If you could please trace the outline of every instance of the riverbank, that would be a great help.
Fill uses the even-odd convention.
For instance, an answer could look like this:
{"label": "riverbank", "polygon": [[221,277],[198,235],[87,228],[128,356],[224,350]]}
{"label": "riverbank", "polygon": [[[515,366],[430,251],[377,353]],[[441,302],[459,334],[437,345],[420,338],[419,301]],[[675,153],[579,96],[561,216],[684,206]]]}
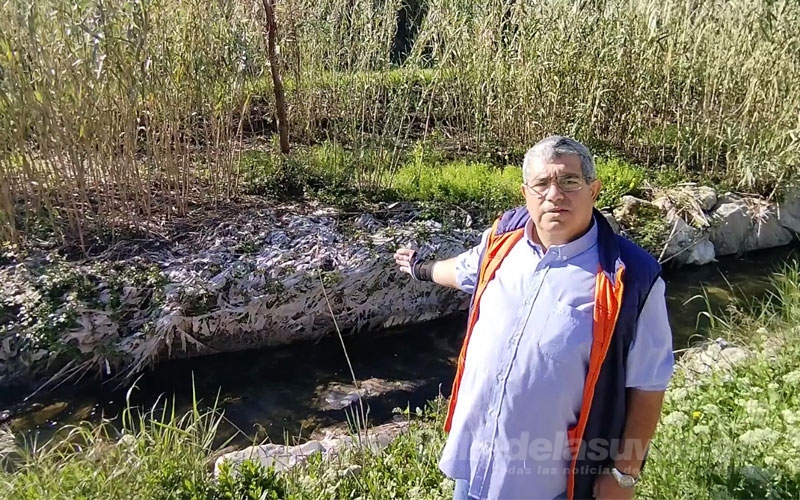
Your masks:
{"label": "riverbank", "polygon": [[[796,128],[798,64],[784,47],[797,45],[797,8],[763,0],[750,10],[715,4],[634,0],[604,7],[557,0],[538,6],[491,4],[482,8],[424,1],[409,4],[330,1],[321,5],[276,8],[272,55],[264,39],[265,4],[238,1],[123,4],[111,6],[93,0],[68,8],[63,0],[52,0],[35,6],[13,1],[0,23],[0,74],[0,280],[9,285],[0,294],[0,385],[69,381],[86,375],[123,380],[163,360],[273,345],[330,334],[335,317],[345,331],[369,330],[439,317],[462,308],[461,297],[398,279],[387,258],[398,244],[419,244],[428,255],[450,255],[470,245],[498,211],[519,203],[519,165],[526,149],[547,134],[568,133],[592,147],[606,188],[598,203],[624,232],[668,265],[701,265],[721,256],[787,244],[800,229]],[[540,35],[561,22],[549,38]]]}
{"label": "riverbank", "polygon": [[[331,164],[309,162],[299,179],[306,191],[320,184],[327,187],[295,203],[251,195],[229,205],[201,206],[184,218],[165,221],[147,236],[122,238],[87,258],[69,258],[58,247],[34,246],[6,249],[0,278],[6,285],[0,293],[0,386],[74,380],[87,375],[124,381],[158,362],[319,339],[334,332],[334,320],[345,334],[417,323],[448,316],[465,309],[466,297],[457,292],[416,282],[398,274],[391,257],[397,246],[413,245],[426,257],[450,257],[477,243],[481,233],[500,210],[519,203],[520,167],[495,168],[465,161],[426,164],[415,177],[413,164],[398,169],[396,182],[368,198],[357,190],[341,191],[337,204],[325,201],[340,180]],[[607,189],[598,204],[613,227],[646,248],[666,266],[705,265],[719,257],[786,245],[800,233],[800,193],[785,188],[782,199],[772,201],[695,184],[658,184],[664,179],[618,159],[598,159],[598,172]],[[252,182],[276,179],[272,164],[264,159],[248,166]]]}
{"label": "riverbank", "polygon": [[[119,435],[112,427],[71,429],[70,440],[58,440],[40,447],[35,454],[21,453],[8,434],[3,434],[0,460],[15,473],[0,472],[0,495],[28,500],[59,497],[183,499],[257,498],[266,491],[268,498],[376,498],[443,499],[451,496],[453,484],[437,470],[437,460],[445,438],[441,428],[445,402],[435,399],[426,408],[403,413],[408,426],[398,426],[399,434],[380,452],[344,447],[326,458],[316,452],[283,473],[265,470],[248,461],[235,474],[219,460],[221,454],[211,446],[220,416],[199,409],[182,417],[168,414],[154,415],[156,420],[129,420],[128,430]],[[753,308],[742,302],[736,314],[716,317],[714,335],[722,339],[700,345],[679,358],[640,490],[640,498],[672,498],[677,491],[686,498],[796,498],[800,492],[800,337],[800,270],[796,266],[775,277],[776,297]],[[210,471],[216,461],[218,477],[215,481]],[[306,444],[306,449],[325,447]]]}

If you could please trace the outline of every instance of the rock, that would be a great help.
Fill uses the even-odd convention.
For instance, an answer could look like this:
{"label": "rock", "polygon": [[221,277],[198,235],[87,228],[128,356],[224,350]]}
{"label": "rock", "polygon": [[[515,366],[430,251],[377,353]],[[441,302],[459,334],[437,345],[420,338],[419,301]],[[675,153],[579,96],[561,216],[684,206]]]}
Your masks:
{"label": "rock", "polygon": [[620,224],[627,227],[635,223],[639,217],[644,212],[660,211],[661,209],[655,204],[645,200],[640,199],[630,195],[626,195],[621,198],[619,206],[614,210],[613,215]]}
{"label": "rock", "polygon": [[682,186],[678,189],[695,200],[703,211],[708,212],[713,210],[717,203],[717,193],[714,188],[707,186],[699,186],[695,184],[687,184]]}
{"label": "rock", "polygon": [[66,402],[57,402],[40,408],[30,415],[30,417],[36,425],[41,425],[48,421],[53,420],[65,410],[67,409],[68,405]]}
{"label": "rock", "polygon": [[780,223],[777,212],[778,207],[773,204],[762,201],[758,201],[756,207],[755,222],[752,237],[748,242],[749,246],[746,250],[763,249],[786,245],[790,243],[793,239],[792,233]]}
{"label": "rock", "polygon": [[712,231],[711,240],[714,245],[716,254],[722,256],[740,253],[744,251],[746,241],[751,230],[752,219],[744,201],[726,195],[721,201],[713,215],[715,227]]}
{"label": "rock", "polygon": [[713,208],[717,201],[716,193],[713,189],[702,186],[689,185],[663,192],[652,202],[666,213],[674,212],[684,219],[690,226],[700,229],[704,229],[710,227],[710,222],[708,218],[707,212]]}
{"label": "rock", "polygon": [[707,344],[690,349],[681,357],[680,362],[682,369],[686,371],[688,375],[694,377],[708,374],[715,371],[724,370],[730,371],[730,369],[748,359],[752,354],[744,348],[735,346],[721,339],[717,339]]}
{"label": "rock", "polygon": [[338,475],[343,478],[348,477],[356,477],[361,474],[362,469],[361,465],[353,464],[343,470],[339,471]]}
{"label": "rock", "polygon": [[796,189],[788,194],[782,202],[778,205],[777,214],[778,222],[782,227],[791,231],[797,235],[800,235],[800,189]]}
{"label": "rock", "polygon": [[619,222],[616,220],[613,214],[605,212],[601,212],[606,219],[609,224],[614,232],[619,235],[621,228]]}
{"label": "rock", "polygon": [[359,382],[359,388],[349,384],[332,383],[325,387],[318,388],[315,398],[315,407],[323,411],[340,410],[357,403],[362,398],[378,397],[391,391],[405,391],[410,392],[416,389],[417,385],[408,381],[394,381],[381,379],[372,377]]}
{"label": "rock", "polygon": [[748,199],[728,194],[721,198],[718,206],[713,215],[715,225],[711,235],[711,240],[718,256],[737,254],[753,250],[785,245],[792,241],[792,234],[779,223],[774,205],[755,199]]}
{"label": "rock", "polygon": [[661,258],[663,262],[672,260],[677,264],[705,265],[715,260],[714,246],[709,239],[705,231],[700,230],[687,224],[675,210],[671,210],[667,217],[668,224],[671,234]]}
{"label": "rock", "polygon": [[[312,440],[300,445],[291,446],[275,444],[268,444],[249,447],[239,451],[224,454],[215,461],[214,470],[214,475],[219,476],[220,466],[225,462],[230,463],[234,468],[246,460],[253,460],[265,467],[272,467],[277,471],[286,471],[303,462],[310,456],[314,454],[322,454],[323,458],[327,460],[337,456],[347,448],[362,447],[370,449],[374,452],[379,452],[387,446],[401,433],[406,431],[408,427],[408,422],[391,423],[376,427],[364,432],[355,440],[349,435],[342,435],[330,434],[324,438],[317,440]],[[350,474],[357,474],[360,470],[349,467],[342,472]]]}
{"label": "rock", "polygon": [[714,245],[706,236],[694,246],[686,259],[685,264],[694,265],[705,265],[714,262],[716,259],[716,254]]}

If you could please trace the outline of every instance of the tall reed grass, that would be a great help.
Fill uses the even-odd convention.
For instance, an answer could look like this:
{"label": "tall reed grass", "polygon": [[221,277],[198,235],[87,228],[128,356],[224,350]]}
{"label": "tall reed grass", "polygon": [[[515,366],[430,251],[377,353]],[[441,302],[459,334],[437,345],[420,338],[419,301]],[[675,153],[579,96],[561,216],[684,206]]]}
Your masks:
{"label": "tall reed grass", "polygon": [[[278,45],[286,89],[291,140],[302,144],[330,140],[355,150],[373,150],[380,161],[364,163],[358,187],[382,185],[395,174],[406,151],[420,140],[432,139],[458,150],[485,151],[498,148],[519,153],[546,134],[571,134],[595,147],[629,156],[646,165],[668,165],[686,174],[735,183],[739,188],[767,193],[797,174],[800,152],[800,63],[800,4],[789,0],[547,0],[543,2],[442,0],[283,0],[277,3]],[[259,3],[242,0],[140,0],[120,3],[97,0],[28,2],[4,0],[0,20],[0,229],[8,238],[32,216],[48,216],[51,224],[65,221],[79,235],[90,225],[114,226],[121,214],[151,215],[155,209],[184,213],[193,194],[214,200],[238,192],[237,157],[243,131],[271,132],[274,110]],[[393,46],[411,46],[404,59],[392,53]],[[416,33],[411,44],[396,41],[400,33]],[[399,12],[415,25],[398,30]]]}
{"label": "tall reed grass", "polygon": [[43,217],[51,228],[67,228],[83,247],[87,246],[86,232],[98,228],[120,228],[139,218],[149,219],[155,212],[185,214],[189,202],[198,195],[216,199],[226,196],[236,185],[233,141],[236,136],[236,117],[241,114],[246,76],[252,65],[262,63],[251,60],[258,31],[245,3],[216,0],[140,0],[122,3],[97,0],[28,2],[4,0],[0,20],[0,190],[0,235],[14,240],[16,229]]}

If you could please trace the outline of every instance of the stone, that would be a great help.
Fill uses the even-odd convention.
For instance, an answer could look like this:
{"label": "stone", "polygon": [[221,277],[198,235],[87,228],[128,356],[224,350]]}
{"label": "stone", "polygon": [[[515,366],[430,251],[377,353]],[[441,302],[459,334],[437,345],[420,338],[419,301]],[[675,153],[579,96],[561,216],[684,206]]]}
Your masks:
{"label": "stone", "polygon": [[749,358],[752,354],[747,350],[741,347],[735,346],[721,339],[717,339],[708,343],[688,350],[680,359],[680,366],[684,370],[691,376],[700,376],[709,374],[715,371],[723,370],[728,371],[737,365]]}
{"label": "stone", "polygon": [[712,231],[711,240],[714,245],[716,254],[721,256],[741,253],[745,246],[745,242],[750,231],[751,218],[746,205],[742,201],[726,196],[714,212],[714,227]]}
{"label": "stone", "polygon": [[706,233],[686,223],[675,210],[671,210],[667,216],[668,225],[671,232],[665,248],[661,257],[662,262],[674,261],[678,265],[690,264],[695,265],[705,265],[715,260],[714,246],[708,238]]}
{"label": "stone", "polygon": [[763,249],[781,246],[789,244],[793,239],[792,233],[780,223],[778,216],[778,208],[776,205],[762,201],[757,201],[755,218],[752,236],[748,243],[747,250]]}
{"label": "stone", "polygon": [[362,466],[356,464],[352,464],[343,470],[339,471],[338,475],[343,478],[348,477],[355,477],[359,476],[362,470]]}
{"label": "stone", "polygon": [[705,265],[716,261],[716,254],[714,245],[706,236],[693,247],[686,259],[685,264],[692,265]]}
{"label": "stone", "polygon": [[341,410],[357,403],[361,399],[378,397],[392,391],[400,391],[413,392],[419,385],[408,381],[393,381],[373,377],[359,382],[359,389],[350,384],[331,383],[324,387],[319,387],[314,399],[314,406],[321,411]]}
{"label": "stone", "polygon": [[784,228],[792,232],[796,235],[800,235],[800,189],[796,189],[788,194],[783,201],[778,204],[777,215],[778,223]]}
{"label": "stone", "polygon": [[713,188],[691,184],[678,188],[664,191],[652,202],[666,213],[674,212],[681,216],[690,226],[701,229],[710,227],[708,212],[717,204],[717,196]]}
{"label": "stone", "polygon": [[[372,452],[379,453],[402,433],[408,430],[408,422],[394,422],[371,428],[366,432],[362,431],[355,440],[352,435],[335,434],[331,433],[321,439],[309,441],[300,445],[267,444],[248,447],[242,450],[226,453],[216,459],[214,466],[214,473],[215,477],[219,475],[222,464],[227,461],[234,469],[245,460],[253,460],[265,467],[271,467],[279,472],[286,471],[305,461],[310,455],[321,454],[324,460],[329,460],[337,456],[346,449],[358,447],[370,449]],[[360,468],[354,468],[348,467],[342,472],[354,475],[360,473]]]}
{"label": "stone", "polygon": [[635,222],[643,211],[661,210],[658,206],[651,202],[634,197],[630,195],[626,195],[621,198],[619,206],[614,210],[613,215],[620,225],[628,227]]}
{"label": "stone", "polygon": [[687,184],[677,188],[681,191],[695,200],[703,211],[708,212],[713,210],[717,203],[717,193],[714,188],[707,186],[699,186],[695,184]]}
{"label": "stone", "polygon": [[721,198],[718,206],[713,215],[715,226],[712,231],[711,238],[718,256],[738,254],[748,251],[786,245],[792,241],[792,234],[779,222],[775,205],[756,199],[748,199],[729,194]]}
{"label": "stone", "polygon": [[621,228],[619,222],[616,220],[613,214],[605,212],[601,212],[606,219],[609,224],[614,232],[619,235]]}

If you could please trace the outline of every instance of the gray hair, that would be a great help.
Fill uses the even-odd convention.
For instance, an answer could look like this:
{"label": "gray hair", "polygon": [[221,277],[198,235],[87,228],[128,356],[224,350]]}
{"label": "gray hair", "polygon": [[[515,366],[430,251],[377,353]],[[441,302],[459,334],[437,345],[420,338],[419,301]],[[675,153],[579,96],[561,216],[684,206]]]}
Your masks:
{"label": "gray hair", "polygon": [[589,149],[581,143],[571,138],[563,136],[550,136],[540,141],[527,151],[524,157],[522,169],[523,181],[527,183],[535,160],[542,160],[546,161],[555,159],[567,155],[578,156],[581,161],[581,169],[584,177],[589,183],[597,178],[596,167]]}

